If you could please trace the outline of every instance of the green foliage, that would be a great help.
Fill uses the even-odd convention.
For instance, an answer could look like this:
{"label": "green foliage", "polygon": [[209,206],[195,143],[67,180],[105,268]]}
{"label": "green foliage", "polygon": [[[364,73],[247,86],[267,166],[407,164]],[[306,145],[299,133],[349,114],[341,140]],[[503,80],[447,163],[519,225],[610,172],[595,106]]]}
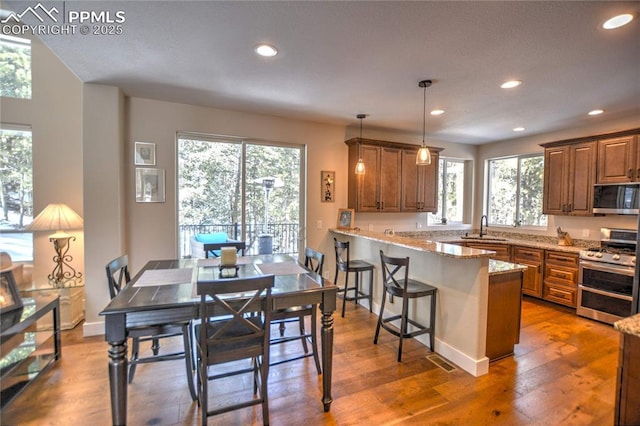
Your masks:
{"label": "green foliage", "polygon": [[2,222],[18,229],[24,228],[24,219],[33,215],[33,206],[32,147],[31,132],[0,129],[0,201],[2,205]]}
{"label": "green foliage", "polygon": [[31,51],[30,46],[11,42],[3,38],[0,38],[0,96],[7,97],[22,98],[31,99]]}

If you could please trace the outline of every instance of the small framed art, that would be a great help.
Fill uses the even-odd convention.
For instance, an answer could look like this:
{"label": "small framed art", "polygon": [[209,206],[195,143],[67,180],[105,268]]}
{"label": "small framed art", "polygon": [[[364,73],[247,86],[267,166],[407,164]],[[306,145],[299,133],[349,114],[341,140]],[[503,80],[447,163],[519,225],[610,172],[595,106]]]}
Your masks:
{"label": "small framed art", "polygon": [[321,202],[334,202],[335,182],[335,171],[321,171]]}
{"label": "small framed art", "polygon": [[338,213],[337,228],[340,229],[354,229],[354,209],[339,209]]}
{"label": "small framed art", "polygon": [[2,271],[0,277],[0,313],[4,314],[13,311],[22,307],[22,300],[12,271]]}
{"label": "small framed art", "polygon": [[165,169],[145,168],[136,168],[136,202],[148,203],[161,202],[165,202]]}
{"label": "small framed art", "polygon": [[135,142],[134,153],[135,165],[154,166],[156,165],[156,143],[140,142]]}

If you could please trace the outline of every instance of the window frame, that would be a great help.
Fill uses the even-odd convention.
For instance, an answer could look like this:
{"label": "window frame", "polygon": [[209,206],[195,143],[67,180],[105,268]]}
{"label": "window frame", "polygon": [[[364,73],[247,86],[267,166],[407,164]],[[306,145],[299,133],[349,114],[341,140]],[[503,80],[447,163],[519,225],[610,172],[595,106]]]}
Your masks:
{"label": "window frame", "polygon": [[[484,213],[487,217],[488,226],[497,227],[513,227],[525,229],[546,229],[548,226],[548,222],[543,225],[537,225],[531,224],[521,225],[521,210],[521,165],[523,160],[538,157],[542,159],[542,166],[544,169],[544,153],[529,153],[527,154],[513,155],[501,157],[490,158],[485,161],[486,178],[485,182],[484,199]],[[491,163],[495,161],[509,160],[516,159],[516,191],[515,198],[516,202],[515,209],[515,223],[511,224],[494,223],[491,214]],[[541,207],[540,214],[546,216],[542,211],[542,202]],[[543,181],[541,181],[541,188],[544,188]],[[542,198],[545,195],[541,194]]]}
{"label": "window frame", "polygon": [[[434,213],[430,212],[428,215],[428,225],[431,226],[442,225],[442,217],[444,212],[446,212],[446,180],[447,162],[462,164],[463,172],[463,187],[462,206],[460,207],[461,219],[460,221],[451,221],[448,217],[446,224],[462,225],[466,223],[465,219],[468,217],[465,214],[464,206],[467,202],[469,198],[467,193],[468,189],[468,178],[469,180],[468,164],[470,160],[456,158],[440,157],[439,160],[439,165],[437,189],[438,193],[437,195],[438,205],[442,204],[442,208],[443,212],[438,211]],[[440,218],[439,220],[435,214],[440,213]],[[442,175],[442,181],[440,180]]]}

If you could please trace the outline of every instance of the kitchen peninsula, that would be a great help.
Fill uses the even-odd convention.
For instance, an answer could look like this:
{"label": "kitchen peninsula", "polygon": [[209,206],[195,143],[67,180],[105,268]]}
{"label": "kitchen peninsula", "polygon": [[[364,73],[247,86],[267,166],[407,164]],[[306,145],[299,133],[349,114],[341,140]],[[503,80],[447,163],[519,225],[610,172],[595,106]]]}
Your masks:
{"label": "kitchen peninsula", "polygon": [[[524,267],[506,262],[493,261],[488,258],[495,252],[428,240],[359,230],[335,229],[331,231],[338,239],[351,241],[351,257],[366,260],[378,266],[380,262],[379,250],[390,256],[411,258],[410,276],[438,288],[435,341],[435,351],[474,376],[479,376],[487,373],[490,359],[487,355],[489,312],[489,299],[490,277],[504,277],[512,273],[520,276]],[[410,313],[417,322],[428,323],[430,314],[427,304],[423,305],[417,300],[410,307]],[[374,306],[379,300],[383,291],[377,275],[374,284]],[[519,330],[519,307],[520,289],[513,293],[518,304],[516,326]],[[386,308],[395,313],[399,308],[399,304],[391,304]],[[417,339],[426,344],[426,336],[418,336]]]}

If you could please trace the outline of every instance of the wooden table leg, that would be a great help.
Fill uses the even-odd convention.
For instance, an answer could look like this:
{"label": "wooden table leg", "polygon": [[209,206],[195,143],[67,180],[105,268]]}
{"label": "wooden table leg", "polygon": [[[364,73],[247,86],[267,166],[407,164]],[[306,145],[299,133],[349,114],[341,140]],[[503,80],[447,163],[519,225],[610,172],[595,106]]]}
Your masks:
{"label": "wooden table leg", "polygon": [[109,373],[112,419],[112,425],[127,425],[127,389],[128,373],[127,346],[125,322],[125,315],[111,315],[106,318],[105,324],[106,330],[106,339],[110,346],[108,350],[109,362]]}
{"label": "wooden table leg", "polygon": [[322,316],[321,321],[322,325],[321,330],[322,352],[323,388],[323,396],[322,400],[325,412],[329,411],[333,400],[331,395],[332,377],[332,362],[333,348],[334,326],[333,313],[336,307],[337,288],[334,287],[333,291],[328,291],[323,294],[323,302],[320,307],[322,311]]}

